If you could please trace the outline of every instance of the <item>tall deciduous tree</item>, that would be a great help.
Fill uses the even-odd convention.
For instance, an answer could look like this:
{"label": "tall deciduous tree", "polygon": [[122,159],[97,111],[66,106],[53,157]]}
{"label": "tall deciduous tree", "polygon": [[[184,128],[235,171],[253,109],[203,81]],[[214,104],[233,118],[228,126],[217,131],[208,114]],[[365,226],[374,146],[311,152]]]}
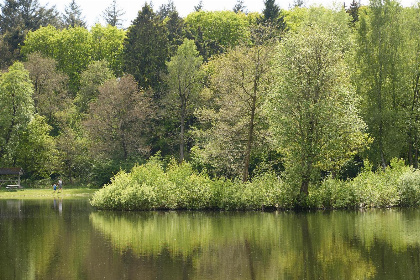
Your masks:
{"label": "tall deciduous tree", "polygon": [[166,79],[169,88],[169,92],[164,99],[168,108],[175,107],[175,113],[178,117],[180,126],[179,141],[179,159],[181,163],[184,159],[186,119],[191,116],[194,110],[194,105],[201,85],[200,80],[201,80],[200,69],[203,60],[196,49],[194,41],[185,39],[182,45],[178,47],[177,53],[171,59],[167,64],[168,72]]}
{"label": "tall deciduous tree", "polygon": [[[60,133],[56,139],[56,145],[58,152],[58,161],[57,159],[58,169],[60,174],[66,177],[68,182],[72,183],[74,178],[87,177],[91,164],[89,155],[88,142],[78,127],[74,128],[70,127],[67,123],[64,123]],[[68,120],[71,122],[72,120]]]}
{"label": "tall deciduous tree", "polygon": [[272,128],[279,148],[285,158],[286,171],[292,183],[300,189],[300,193],[304,198],[308,193],[309,184],[319,179],[321,171],[333,172],[339,168],[356,153],[366,146],[368,138],[365,132],[366,127],[358,112],[358,100],[350,82],[348,70],[340,39],[329,30],[312,25],[302,29],[297,33],[290,33],[283,39],[277,60],[276,75],[278,79],[269,104]]}
{"label": "tall deciduous tree", "polygon": [[87,29],[80,27],[58,30],[51,26],[41,28],[33,32],[29,32],[25,44],[22,48],[22,53],[25,55],[35,52],[39,52],[47,57],[54,58],[57,62],[57,68],[69,76],[69,85],[70,93],[74,96],[78,91],[80,87],[80,75],[88,66],[94,60],[106,60],[113,71],[116,75],[120,75],[122,71],[123,42],[125,38],[125,31],[119,29],[111,26],[104,27],[100,25],[95,25],[90,32]]}
{"label": "tall deciduous tree", "polygon": [[146,4],[139,13],[137,17],[133,22],[128,31],[124,46],[124,63],[126,72],[133,75],[138,82],[139,86],[146,89],[150,87],[156,91],[160,91],[162,84],[161,74],[166,72],[166,62],[169,58],[167,31],[166,27],[148,4]]}
{"label": "tall deciduous tree", "polygon": [[110,80],[104,83],[99,89],[99,95],[96,101],[90,104],[90,112],[88,118],[85,123],[85,127],[93,140],[93,150],[97,156],[106,158],[126,160],[130,158],[136,158],[146,156],[150,149],[147,142],[150,136],[150,123],[153,119],[154,111],[151,104],[151,100],[143,91],[139,91],[136,82],[132,75],[127,75],[118,80]]}
{"label": "tall deciduous tree", "polygon": [[80,85],[81,83],[80,89],[74,101],[77,107],[79,112],[83,113],[87,113],[89,109],[90,102],[95,101],[99,94],[99,87],[103,85],[107,81],[111,79],[115,79],[115,77],[110,69],[109,69],[106,61],[96,61],[91,63],[85,71],[81,73]]}
{"label": "tall deciduous tree", "polygon": [[34,114],[34,109],[32,97],[33,89],[32,84],[29,78],[29,74],[21,62],[15,62],[9,69],[9,71],[0,76],[0,161],[5,165],[15,166],[18,155],[18,148],[22,134],[26,129]]}
{"label": "tall deciduous tree", "polygon": [[194,39],[200,53],[206,62],[210,57],[224,52],[231,48],[232,48],[249,39],[250,33],[249,29],[250,23],[248,16],[242,13],[236,13],[232,11],[220,11],[210,12],[200,11],[189,14],[185,19],[186,28],[191,36],[187,38]]}
{"label": "tall deciduous tree", "polygon": [[52,173],[58,169],[58,151],[57,151],[54,139],[50,134],[52,127],[48,125],[45,117],[36,114],[31,120],[22,135],[18,147],[17,146],[18,152],[16,163],[17,166],[24,168],[25,172],[25,176],[30,177],[33,179],[37,179],[48,178]]}
{"label": "tall deciduous tree", "polygon": [[419,168],[420,130],[420,9],[416,7],[408,8],[403,10],[403,26],[405,26],[403,32],[403,47],[402,56],[403,66],[400,71],[404,71],[407,78],[405,79],[407,91],[409,92],[409,102],[406,108],[406,115],[408,115],[407,140],[407,160],[410,165],[416,168]]}
{"label": "tall deciduous tree", "polygon": [[92,36],[92,52],[91,59],[95,61],[105,60],[109,63],[109,68],[113,71],[116,76],[121,76],[123,72],[123,44],[126,37],[126,33],[125,31],[114,26],[104,26],[97,24],[91,28],[90,32]]}
{"label": "tall deciduous tree", "polygon": [[57,68],[67,74],[69,78],[69,87],[70,91],[74,96],[77,92],[80,85],[80,73],[85,70],[91,61],[92,56],[93,42],[91,33],[87,29],[80,27],[58,30],[52,26],[48,26],[39,29],[33,32],[29,32],[25,41],[25,46],[22,47],[22,53],[25,55],[35,52],[39,52],[48,57],[55,59],[58,63]]}
{"label": "tall deciduous tree", "polygon": [[267,120],[262,108],[267,95],[268,87],[272,78],[271,71],[271,62],[274,51],[272,45],[257,44],[253,47],[238,46],[219,58],[210,62],[210,90],[207,94],[212,105],[204,108],[196,113],[205,128],[197,132],[199,143],[195,150],[196,156],[204,163],[212,165],[220,172],[235,176],[241,176],[243,181],[248,181],[251,155],[267,144]]}
{"label": "tall deciduous tree", "polygon": [[402,51],[401,8],[397,2],[391,1],[372,0],[367,13],[363,13],[360,18],[360,26],[358,30],[358,44],[356,57],[357,61],[357,74],[356,83],[359,91],[363,98],[363,116],[368,126],[369,132],[374,139],[372,147],[369,151],[369,158],[376,165],[380,165],[384,168],[393,157],[400,157],[405,146],[400,144],[405,142],[405,121],[404,106],[410,99],[405,88],[402,77],[404,70],[400,68],[404,65],[401,60]]}
{"label": "tall deciduous tree", "polygon": [[35,108],[35,112],[45,117],[48,124],[56,128],[57,124],[57,112],[66,110],[70,104],[70,99],[68,95],[68,87],[67,89],[68,78],[65,74],[57,70],[57,62],[51,58],[43,57],[38,51],[29,55],[27,62],[24,63],[25,67],[29,72],[29,75],[34,87],[33,97]]}

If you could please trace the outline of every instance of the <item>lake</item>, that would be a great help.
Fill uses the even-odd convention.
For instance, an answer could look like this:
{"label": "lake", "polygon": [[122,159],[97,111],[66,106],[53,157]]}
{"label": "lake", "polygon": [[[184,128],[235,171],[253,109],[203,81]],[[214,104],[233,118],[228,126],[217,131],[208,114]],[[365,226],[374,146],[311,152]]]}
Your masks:
{"label": "lake", "polygon": [[38,200],[0,200],[0,279],[7,279],[420,279],[420,209],[386,209],[359,211],[340,211],[296,213],[292,211],[263,213],[259,212],[111,212],[94,210],[86,199],[71,200],[67,199]]}

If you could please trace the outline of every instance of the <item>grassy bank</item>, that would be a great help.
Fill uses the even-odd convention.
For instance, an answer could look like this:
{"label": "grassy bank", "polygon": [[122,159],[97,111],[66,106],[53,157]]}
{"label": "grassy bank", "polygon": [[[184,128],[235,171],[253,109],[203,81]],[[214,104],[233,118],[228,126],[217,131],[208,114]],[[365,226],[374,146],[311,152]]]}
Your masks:
{"label": "grassy bank", "polygon": [[0,189],[0,199],[47,199],[55,197],[64,198],[86,198],[91,197],[96,190],[94,189],[80,188],[68,189],[64,189],[60,192],[55,192],[51,189],[29,189],[27,188],[18,190],[14,190],[10,191],[4,188]]}
{"label": "grassy bank", "polygon": [[400,206],[408,207],[420,205],[420,171],[404,165],[403,161],[394,160],[389,167],[384,170],[372,171],[372,167],[367,162],[363,171],[355,179],[344,181],[331,178],[327,178],[319,184],[310,186],[310,192],[303,205],[297,205],[297,201],[303,201],[299,198],[299,187],[293,185],[270,173],[253,178],[252,182],[233,181],[221,178],[211,179],[204,173],[196,173],[189,163],[179,165],[174,162],[165,168],[163,163],[157,159],[152,159],[146,164],[134,167],[130,173],[120,172],[113,178],[111,183],[96,192],[91,199],[91,204],[99,209],[124,210],[190,209],[197,210],[215,209],[228,210],[257,210],[271,208],[280,209],[289,209],[301,206],[312,209],[343,209],[391,207]]}

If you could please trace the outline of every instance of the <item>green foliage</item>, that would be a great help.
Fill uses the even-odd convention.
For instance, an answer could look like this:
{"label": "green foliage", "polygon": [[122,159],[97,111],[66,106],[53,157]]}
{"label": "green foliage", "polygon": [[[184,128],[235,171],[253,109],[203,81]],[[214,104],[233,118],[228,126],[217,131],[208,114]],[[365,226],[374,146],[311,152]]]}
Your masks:
{"label": "green foliage", "polygon": [[1,12],[0,15],[0,35],[4,43],[3,46],[0,59],[0,65],[8,66],[16,59],[20,58],[20,51],[19,49],[23,42],[28,31],[33,31],[43,26],[52,25],[57,27],[62,24],[57,11],[54,6],[50,8],[46,6],[41,6],[38,0],[4,0],[0,5]]}
{"label": "green foliage", "polygon": [[314,7],[306,8],[296,7],[288,11],[284,11],[285,15],[285,20],[288,30],[293,32],[297,32],[301,29],[308,25],[315,24],[323,27],[332,31],[336,34],[337,38],[341,39],[342,43],[349,44],[351,45],[353,40],[351,33],[351,29],[348,28],[351,17],[342,9],[337,10],[331,9],[326,8],[322,6],[312,6]]}
{"label": "green foliage", "polygon": [[106,27],[99,24],[97,24],[91,28],[90,32],[92,35],[92,54],[91,59],[95,61],[99,61],[104,60],[108,62],[110,68],[116,76],[121,76],[123,72],[123,43],[126,37],[126,33],[125,31],[114,26],[108,25]]}
{"label": "green foliage", "polygon": [[63,15],[63,23],[65,27],[73,27],[71,28],[78,27],[86,27],[86,23],[83,16],[82,15],[82,11],[81,7],[77,4],[75,0],[71,0],[69,4],[65,8],[65,12]]}
{"label": "green foliage", "polygon": [[22,135],[18,148],[18,154],[16,164],[24,169],[26,178],[37,179],[48,178],[52,173],[58,169],[58,152],[55,147],[54,138],[49,135],[51,128],[46,122],[46,118],[35,114],[35,116],[28,125],[27,128]]}
{"label": "green foliage", "polygon": [[263,44],[250,47],[244,45],[238,46],[210,61],[206,66],[208,77],[208,87],[202,93],[203,104],[195,114],[200,122],[200,126],[195,132],[197,143],[194,149],[194,160],[201,165],[211,165],[216,174],[231,177],[238,177],[242,175],[243,180],[247,182],[251,156],[267,149],[267,133],[268,121],[263,105],[267,98],[269,86],[273,79],[271,68],[274,54],[274,47],[269,44]]}
{"label": "green foliage", "polygon": [[122,26],[123,19],[121,17],[125,15],[125,11],[124,11],[120,9],[119,8],[116,3],[116,0],[113,0],[112,4],[105,9],[102,14],[102,16],[106,23],[108,25],[121,28]]}
{"label": "green foliage", "polygon": [[80,74],[91,64],[93,60],[105,60],[109,63],[109,67],[113,70],[115,74],[121,74],[122,70],[122,56],[123,42],[125,38],[125,32],[116,28],[111,26],[103,27],[99,25],[95,25],[90,32],[82,27],[77,27],[60,30],[51,26],[43,27],[33,32],[29,32],[25,40],[25,44],[22,48],[22,53],[26,56],[34,52],[38,52],[47,57],[57,60],[57,68],[69,76],[69,87],[74,96],[78,91],[80,87]]}
{"label": "green foliage", "polygon": [[371,167],[367,161],[364,169],[355,179],[344,181],[329,177],[319,186],[311,185],[309,194],[303,206],[299,198],[299,191],[291,185],[285,183],[275,173],[268,172],[254,177],[252,181],[244,183],[238,180],[229,180],[222,178],[210,179],[205,172],[197,173],[189,163],[177,164],[173,158],[165,169],[162,159],[153,156],[147,163],[133,168],[130,173],[123,171],[119,172],[103,189],[97,191],[91,201],[92,205],[101,209],[130,210],[181,209],[202,210],[208,209],[241,210],[287,209],[304,206],[310,208],[334,209],[377,208],[400,206],[420,206],[420,190],[419,185],[420,173],[403,164],[403,160],[393,160],[390,167],[383,170],[371,171]]}
{"label": "green foliage", "polygon": [[197,173],[189,163],[177,164],[173,159],[165,169],[159,157],[153,157],[147,163],[133,168],[130,173],[122,171],[116,175],[108,185],[96,192],[91,201],[93,206],[103,209],[126,210],[182,209],[202,210],[207,209],[243,210],[257,210],[265,207],[276,208],[287,208],[292,207],[292,195],[289,188],[284,188],[282,181],[274,174],[268,173],[257,178],[252,182],[231,181],[226,179],[210,179],[206,173]]}
{"label": "green foliage", "polygon": [[420,170],[412,170],[409,172],[405,172],[400,178],[398,186],[398,192],[400,197],[400,201],[399,206],[420,206]]}
{"label": "green foliage", "polygon": [[167,64],[168,74],[165,78],[168,86],[168,93],[164,96],[163,101],[165,108],[165,115],[168,119],[174,116],[177,118],[177,126],[180,126],[179,141],[179,148],[180,154],[179,158],[181,162],[184,160],[184,154],[186,138],[186,131],[187,119],[191,118],[194,111],[197,107],[198,93],[201,88],[203,77],[202,72],[200,69],[203,59],[199,54],[193,41],[191,40],[185,39],[182,45],[179,46],[176,53]]}
{"label": "green foliage", "polygon": [[404,50],[403,45],[405,41],[402,20],[402,9],[398,2],[389,0],[383,1],[375,0],[370,2],[368,9],[360,15],[357,36],[357,43],[355,82],[358,91],[362,99],[362,115],[367,125],[369,133],[374,140],[368,152],[369,160],[376,164],[381,164],[383,168],[388,164],[391,158],[400,156],[406,148],[406,135],[407,127],[409,112],[412,107],[410,103],[413,98],[409,96],[412,83],[404,78],[406,65],[403,59]]}
{"label": "green foliage", "polygon": [[119,160],[124,159],[134,158],[148,154],[149,150],[147,143],[151,126],[150,124],[154,117],[154,107],[152,106],[150,97],[144,92],[139,90],[133,76],[127,75],[119,79],[111,79],[105,82],[99,89],[99,94],[97,98],[89,104],[90,106],[89,113],[83,123],[89,137],[92,141],[89,149],[95,158],[115,159]]}
{"label": "green foliage", "polygon": [[79,112],[83,113],[87,113],[89,110],[89,105],[91,101],[95,101],[99,95],[99,87],[109,80],[115,77],[112,72],[108,67],[108,63],[105,61],[94,61],[88,66],[86,70],[82,72],[80,79],[80,89],[76,96],[74,100]]}
{"label": "green foliage", "polygon": [[178,47],[179,46],[183,43],[183,39],[185,38],[185,34],[184,25],[185,27],[184,19],[180,17],[178,13],[175,11],[170,11],[170,12],[164,19],[164,23],[168,31],[169,51],[169,55],[171,56],[175,55]]}
{"label": "green foliage", "polygon": [[14,166],[19,153],[19,147],[22,135],[26,130],[28,125],[33,117],[34,111],[33,98],[32,100],[33,87],[29,78],[29,74],[21,62],[16,62],[10,67],[8,72],[4,73],[0,77],[0,162],[4,165]]}
{"label": "green foliage", "polygon": [[24,63],[25,67],[29,72],[29,75],[34,87],[34,92],[32,96],[34,101],[35,108],[35,112],[46,117],[47,123],[53,127],[53,134],[57,135],[59,124],[59,116],[60,112],[65,111],[71,104],[71,99],[68,93],[68,78],[63,72],[56,70],[57,62],[51,58],[45,57],[38,52],[35,52],[28,55],[28,60]]}
{"label": "green foliage", "polygon": [[368,135],[364,132],[366,125],[359,115],[358,98],[354,89],[351,85],[341,38],[330,29],[322,25],[313,24],[300,29],[298,33],[289,33],[283,40],[279,49],[276,72],[278,79],[271,99],[267,106],[270,113],[271,128],[279,149],[285,157],[285,167],[290,183],[299,187],[302,194],[308,194],[308,183],[315,183],[320,179],[321,171],[336,171],[359,151],[363,150],[369,142]]}
{"label": "green foliage", "polygon": [[224,52],[231,48],[235,47],[241,43],[249,40],[250,32],[250,23],[245,13],[236,13],[232,11],[216,11],[212,12],[198,11],[188,15],[185,19],[186,28],[194,39],[198,47],[201,56],[202,56],[206,62],[210,57]]}
{"label": "green foliage", "polygon": [[261,21],[266,25],[271,25],[275,27],[277,29],[281,31],[285,31],[286,25],[284,21],[284,16],[280,8],[275,2],[275,0],[265,0],[264,3],[264,9],[262,12],[262,16]]}
{"label": "green foliage", "polygon": [[133,22],[127,32],[127,36],[124,43],[124,49],[123,53],[124,61],[124,70],[128,73],[134,76],[140,87],[146,89],[152,88],[156,91],[161,90],[162,84],[162,80],[161,75],[166,72],[166,62],[169,57],[169,49],[168,32],[164,23],[154,12],[152,8],[147,4],[140,10],[137,17]]}
{"label": "green foliage", "polygon": [[373,173],[368,162],[365,162],[365,168],[357,177],[351,180],[343,181],[329,177],[318,187],[313,187],[309,197],[310,206],[317,208],[363,208],[405,206],[416,206],[420,205],[420,189],[419,187],[420,173],[416,170],[404,165],[404,161],[392,159],[390,166],[384,170],[380,169]]}

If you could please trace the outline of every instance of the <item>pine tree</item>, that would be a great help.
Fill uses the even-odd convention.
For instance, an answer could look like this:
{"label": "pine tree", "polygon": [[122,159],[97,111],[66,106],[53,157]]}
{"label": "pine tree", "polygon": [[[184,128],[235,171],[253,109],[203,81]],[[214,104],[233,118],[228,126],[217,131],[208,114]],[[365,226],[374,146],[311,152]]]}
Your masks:
{"label": "pine tree", "polygon": [[194,10],[197,12],[202,10],[203,8],[203,4],[202,0],[200,0],[198,4],[195,6],[194,5]]}
{"label": "pine tree", "polygon": [[245,11],[246,6],[244,6],[244,4],[243,0],[237,0],[237,1],[233,9],[234,12],[237,13],[241,12],[244,13]]}
{"label": "pine tree", "polygon": [[278,18],[280,14],[280,9],[278,5],[276,3],[275,5],[275,0],[265,0],[264,3],[265,7],[263,11],[263,17],[265,21],[269,21],[273,22],[277,21]]}
{"label": "pine tree", "polygon": [[20,56],[19,46],[22,45],[25,36],[28,31],[33,31],[42,26],[52,25],[56,27],[60,26],[61,22],[55,7],[49,8],[45,6],[41,6],[37,0],[5,0],[3,4],[0,4],[1,13],[0,14],[0,35],[2,35],[1,43],[2,54],[0,57],[0,65],[7,66],[11,64],[14,59],[18,59]]}
{"label": "pine tree", "polygon": [[275,27],[277,29],[281,31],[285,31],[286,25],[284,21],[284,17],[285,16],[281,15],[281,11],[280,7],[276,4],[275,5],[275,0],[265,0],[264,3],[265,7],[263,11],[262,23],[266,25],[271,25]]}
{"label": "pine tree", "polygon": [[168,35],[167,28],[147,3],[146,3],[128,30],[124,48],[124,63],[126,72],[133,75],[141,87],[146,89],[150,87],[158,92],[162,83],[161,74],[166,71],[165,63],[169,58]]}
{"label": "pine tree", "polygon": [[102,15],[106,23],[112,26],[121,27],[122,27],[122,21],[124,21],[120,18],[124,15],[125,15],[125,11],[122,10],[117,7],[116,0],[113,0],[112,4],[104,10],[103,15]]}
{"label": "pine tree", "polygon": [[86,21],[85,23],[84,18],[82,15],[82,10],[75,0],[71,0],[70,4],[65,8],[65,12],[63,15],[63,21],[65,26],[68,27],[74,27],[78,26],[82,27],[86,27]]}
{"label": "pine tree", "polygon": [[157,14],[162,20],[168,17],[174,12],[176,12],[176,8],[172,0],[168,0],[170,1],[166,4],[163,4],[161,5]]}
{"label": "pine tree", "polygon": [[347,8],[347,13],[351,15],[353,19],[352,20],[353,26],[359,19],[359,15],[360,1],[354,0],[353,0],[348,9]]}
{"label": "pine tree", "polygon": [[303,7],[304,3],[304,1],[302,0],[294,0],[294,4],[293,2],[294,7]]}
{"label": "pine tree", "polygon": [[167,31],[168,29],[169,51],[169,55],[171,56],[175,55],[177,49],[183,42],[185,36],[184,35],[184,22],[183,18],[180,17],[177,11],[173,11],[173,12],[169,14],[166,21],[165,20]]}

